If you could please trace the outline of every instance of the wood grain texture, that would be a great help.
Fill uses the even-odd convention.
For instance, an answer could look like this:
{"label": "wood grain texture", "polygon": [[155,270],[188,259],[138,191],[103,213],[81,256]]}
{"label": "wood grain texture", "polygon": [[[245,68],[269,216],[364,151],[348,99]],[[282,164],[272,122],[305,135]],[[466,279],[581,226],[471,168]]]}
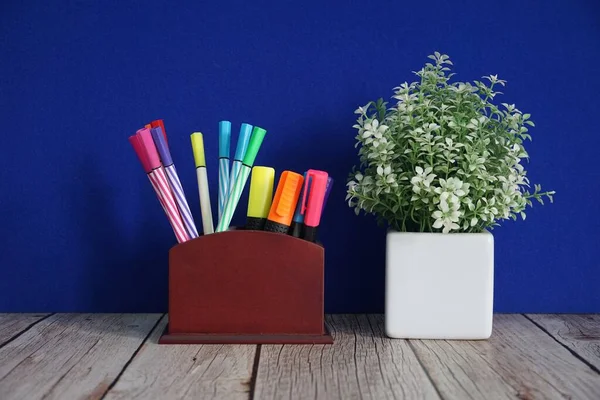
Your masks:
{"label": "wood grain texture", "polygon": [[325,399],[439,399],[436,392],[407,342],[400,340],[390,340],[384,337],[382,315],[334,315],[327,317],[327,324],[335,340],[334,345],[263,345],[261,348],[255,388],[255,399],[304,399],[308,398]]}
{"label": "wood grain texture", "polygon": [[596,369],[596,371],[600,370],[600,315],[560,315],[538,314],[528,314],[527,316],[544,329],[554,338],[577,354]]}
{"label": "wood grain texture", "polygon": [[0,314],[0,346],[26,329],[48,315],[48,314],[11,314]]}
{"label": "wood grain texture", "polygon": [[494,330],[491,338],[487,341],[411,341],[412,346],[443,398],[470,399],[501,399],[505,398],[534,399],[591,399],[596,400],[600,398],[600,375],[574,356],[551,337],[522,315],[497,315],[494,319]]}
{"label": "wood grain texture", "polygon": [[104,314],[61,314],[51,316],[35,325],[16,339],[0,349],[0,398],[4,400],[13,399],[96,399],[101,397],[158,321],[160,314],[143,315]]}
{"label": "wood grain texture", "polygon": [[164,317],[115,385],[107,394],[106,399],[249,399],[253,365],[257,346],[253,345],[159,345],[157,342],[167,323],[168,318]]}

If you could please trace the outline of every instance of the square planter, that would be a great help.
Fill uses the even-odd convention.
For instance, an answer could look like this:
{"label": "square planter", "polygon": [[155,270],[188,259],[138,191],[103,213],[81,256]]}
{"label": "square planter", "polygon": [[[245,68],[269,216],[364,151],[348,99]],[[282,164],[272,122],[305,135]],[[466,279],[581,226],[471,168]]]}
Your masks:
{"label": "square planter", "polygon": [[441,339],[486,339],[490,337],[492,330],[493,307],[494,243],[492,234],[488,232],[480,233],[451,234],[431,233],[406,233],[389,231],[387,235],[385,313],[385,329],[388,336],[394,338]]}

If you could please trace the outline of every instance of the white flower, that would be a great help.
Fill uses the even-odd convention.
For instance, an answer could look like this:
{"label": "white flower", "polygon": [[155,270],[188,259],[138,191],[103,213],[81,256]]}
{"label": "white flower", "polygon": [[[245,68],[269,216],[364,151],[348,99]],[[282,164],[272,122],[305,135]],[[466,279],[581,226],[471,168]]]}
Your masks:
{"label": "white flower", "polygon": [[383,134],[389,127],[383,124],[380,125],[378,119],[374,119],[364,124],[364,130],[362,134],[362,138],[369,138],[372,136],[378,139],[382,138]]}
{"label": "white flower", "polygon": [[436,175],[432,173],[432,168],[430,167],[423,168],[419,166],[415,167],[416,175],[411,179],[411,183],[413,186],[413,191],[416,193],[420,193],[421,189],[423,189],[426,191],[430,191],[430,186],[433,180],[435,179]]}
{"label": "white flower", "polygon": [[446,212],[438,210],[433,212],[432,216],[435,220],[432,228],[438,229],[443,227],[442,233],[448,233],[452,230],[456,230],[459,229],[459,225],[457,223],[461,215],[460,211],[452,209],[448,209]]}
{"label": "white flower", "polygon": [[435,192],[438,194],[441,194],[445,192],[452,194],[454,194],[459,197],[463,197],[468,193],[470,186],[468,183],[463,183],[463,181],[458,178],[451,177],[446,180],[444,179],[440,179],[440,187],[435,188]]}
{"label": "white flower", "polygon": [[457,196],[451,193],[447,192],[443,192],[440,196],[440,207],[442,211],[446,211],[451,208],[455,210],[458,210],[460,206],[459,199]]}
{"label": "white flower", "polygon": [[443,233],[447,233],[453,230],[459,229],[459,225],[458,223],[459,219],[462,215],[462,211],[460,211],[460,202],[459,197],[452,193],[444,192],[440,196],[440,201],[438,205],[438,209],[432,213],[432,216],[435,220],[432,228],[438,229],[443,227]]}

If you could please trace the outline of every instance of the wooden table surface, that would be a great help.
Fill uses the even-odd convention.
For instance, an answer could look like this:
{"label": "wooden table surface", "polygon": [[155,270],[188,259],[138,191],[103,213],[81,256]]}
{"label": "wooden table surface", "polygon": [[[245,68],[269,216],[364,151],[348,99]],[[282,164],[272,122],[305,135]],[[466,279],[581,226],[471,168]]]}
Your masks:
{"label": "wooden table surface", "polygon": [[335,345],[158,345],[157,341],[169,318],[162,314],[0,314],[0,399],[280,399],[402,399],[600,399],[600,315],[495,315],[493,336],[488,341],[452,341],[390,340],[384,336],[382,315],[328,315],[326,321],[335,339]]}

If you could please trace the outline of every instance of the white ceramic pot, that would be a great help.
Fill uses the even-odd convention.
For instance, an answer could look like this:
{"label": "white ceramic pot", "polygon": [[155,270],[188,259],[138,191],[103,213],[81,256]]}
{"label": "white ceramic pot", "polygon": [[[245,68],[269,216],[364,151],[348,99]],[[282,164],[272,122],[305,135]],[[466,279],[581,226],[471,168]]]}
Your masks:
{"label": "white ceramic pot", "polygon": [[493,287],[494,243],[492,234],[488,232],[480,233],[449,234],[433,233],[406,233],[389,231],[387,235],[385,321],[386,334],[393,338],[441,339],[488,339],[492,331],[493,303]]}

